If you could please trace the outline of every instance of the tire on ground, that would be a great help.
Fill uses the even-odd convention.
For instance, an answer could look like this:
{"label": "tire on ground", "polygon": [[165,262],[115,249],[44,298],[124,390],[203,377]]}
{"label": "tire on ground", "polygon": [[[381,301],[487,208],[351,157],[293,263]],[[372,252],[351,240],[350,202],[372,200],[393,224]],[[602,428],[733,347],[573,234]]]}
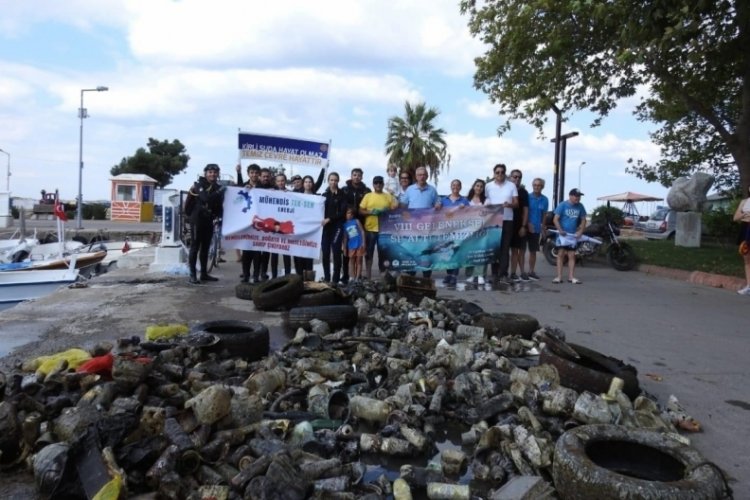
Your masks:
{"label": "tire on ground", "polygon": [[631,429],[614,425],[587,425],[578,427],[563,434],[556,443],[553,462],[553,477],[556,490],[562,499],[615,499],[624,498],[655,499],[724,499],[725,481],[717,466],[709,463],[693,448],[678,442],[662,433],[641,429]]}
{"label": "tire on ground", "polygon": [[508,313],[494,313],[490,314],[484,313],[480,313],[474,317],[473,322],[475,326],[483,327],[488,336],[502,337],[509,335],[517,335],[527,339],[531,339],[532,334],[540,328],[538,320],[532,316],[526,314]]}
{"label": "tire on ground", "polygon": [[235,288],[235,294],[237,298],[244,300],[253,300],[252,296],[255,285],[250,283],[242,282],[237,284]]}
{"label": "tire on ground", "polygon": [[257,310],[274,310],[283,308],[287,308],[294,304],[302,293],[303,289],[303,282],[301,276],[294,274],[290,274],[266,281],[255,286],[252,295],[252,299]]}
{"label": "tire on ground", "polygon": [[636,368],[617,359],[576,344],[568,343],[567,345],[581,357],[577,360],[571,359],[562,352],[555,351],[552,345],[547,345],[540,354],[539,364],[550,364],[557,369],[562,385],[580,392],[585,390],[598,394],[607,392],[614,376],[624,380],[623,392],[633,400],[641,393],[638,380]]}
{"label": "tire on ground", "polygon": [[219,342],[215,345],[204,349],[208,352],[224,353],[232,357],[238,356],[250,361],[257,361],[267,356],[269,352],[270,341],[268,328],[262,323],[234,320],[220,320],[201,323],[192,328],[192,333],[207,333],[218,337]]}
{"label": "tire on ground", "polygon": [[295,330],[299,328],[309,329],[309,324],[310,320],[315,319],[326,322],[333,331],[342,328],[350,328],[356,325],[358,318],[357,310],[354,306],[348,305],[327,305],[329,306],[307,307],[296,307],[289,310],[288,319],[289,327]]}
{"label": "tire on ground", "polygon": [[328,288],[330,289],[307,289],[302,292],[297,301],[294,307],[309,307],[333,305],[341,305],[344,299],[336,290]]}

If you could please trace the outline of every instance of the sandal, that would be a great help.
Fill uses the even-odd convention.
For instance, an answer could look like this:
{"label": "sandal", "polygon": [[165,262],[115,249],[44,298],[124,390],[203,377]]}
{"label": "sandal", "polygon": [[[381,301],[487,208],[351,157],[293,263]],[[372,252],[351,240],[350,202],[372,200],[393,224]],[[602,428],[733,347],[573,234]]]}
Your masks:
{"label": "sandal", "polygon": [[553,283],[558,284],[562,283],[562,279],[555,277],[552,281]]}
{"label": "sandal", "polygon": [[582,281],[576,278],[571,278],[573,279],[569,279],[568,282],[574,284],[582,284]]}

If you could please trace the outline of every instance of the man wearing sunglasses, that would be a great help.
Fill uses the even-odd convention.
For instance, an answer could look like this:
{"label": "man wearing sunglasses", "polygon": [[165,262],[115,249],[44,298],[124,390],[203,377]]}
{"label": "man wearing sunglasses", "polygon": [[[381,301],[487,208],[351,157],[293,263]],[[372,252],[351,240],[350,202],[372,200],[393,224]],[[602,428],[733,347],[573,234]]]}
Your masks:
{"label": "man wearing sunglasses", "polygon": [[497,164],[493,169],[494,181],[487,183],[485,187],[486,205],[499,205],[504,208],[502,234],[496,261],[493,261],[491,266],[493,278],[508,282],[508,271],[510,259],[510,242],[513,234],[514,222],[514,209],[519,207],[518,192],[516,185],[506,179],[506,173],[507,167],[503,164]]}

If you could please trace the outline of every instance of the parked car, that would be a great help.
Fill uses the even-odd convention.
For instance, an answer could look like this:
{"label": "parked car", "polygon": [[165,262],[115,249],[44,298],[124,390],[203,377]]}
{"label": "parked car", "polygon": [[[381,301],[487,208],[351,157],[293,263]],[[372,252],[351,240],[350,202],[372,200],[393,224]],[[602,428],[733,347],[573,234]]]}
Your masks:
{"label": "parked car", "polygon": [[663,207],[656,210],[647,221],[641,224],[645,238],[650,239],[673,239],[675,234],[676,224],[676,211],[672,210],[667,207]]}

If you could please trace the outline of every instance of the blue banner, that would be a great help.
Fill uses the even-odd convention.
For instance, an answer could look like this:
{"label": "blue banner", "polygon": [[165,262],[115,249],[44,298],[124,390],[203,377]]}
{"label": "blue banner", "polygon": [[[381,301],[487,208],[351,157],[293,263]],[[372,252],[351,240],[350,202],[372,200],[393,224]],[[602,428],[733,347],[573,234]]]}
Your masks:
{"label": "blue banner", "polygon": [[436,270],[455,269],[471,266],[479,266],[492,262],[499,251],[503,220],[503,207],[499,206],[445,207],[440,209],[394,210],[380,216],[380,231],[378,241],[378,251],[383,253],[386,266],[394,270]]}
{"label": "blue banner", "polygon": [[264,160],[285,163],[292,163],[316,166],[323,166],[327,163],[329,152],[329,144],[301,139],[257,134],[244,132],[239,132],[238,143],[241,159]]}

